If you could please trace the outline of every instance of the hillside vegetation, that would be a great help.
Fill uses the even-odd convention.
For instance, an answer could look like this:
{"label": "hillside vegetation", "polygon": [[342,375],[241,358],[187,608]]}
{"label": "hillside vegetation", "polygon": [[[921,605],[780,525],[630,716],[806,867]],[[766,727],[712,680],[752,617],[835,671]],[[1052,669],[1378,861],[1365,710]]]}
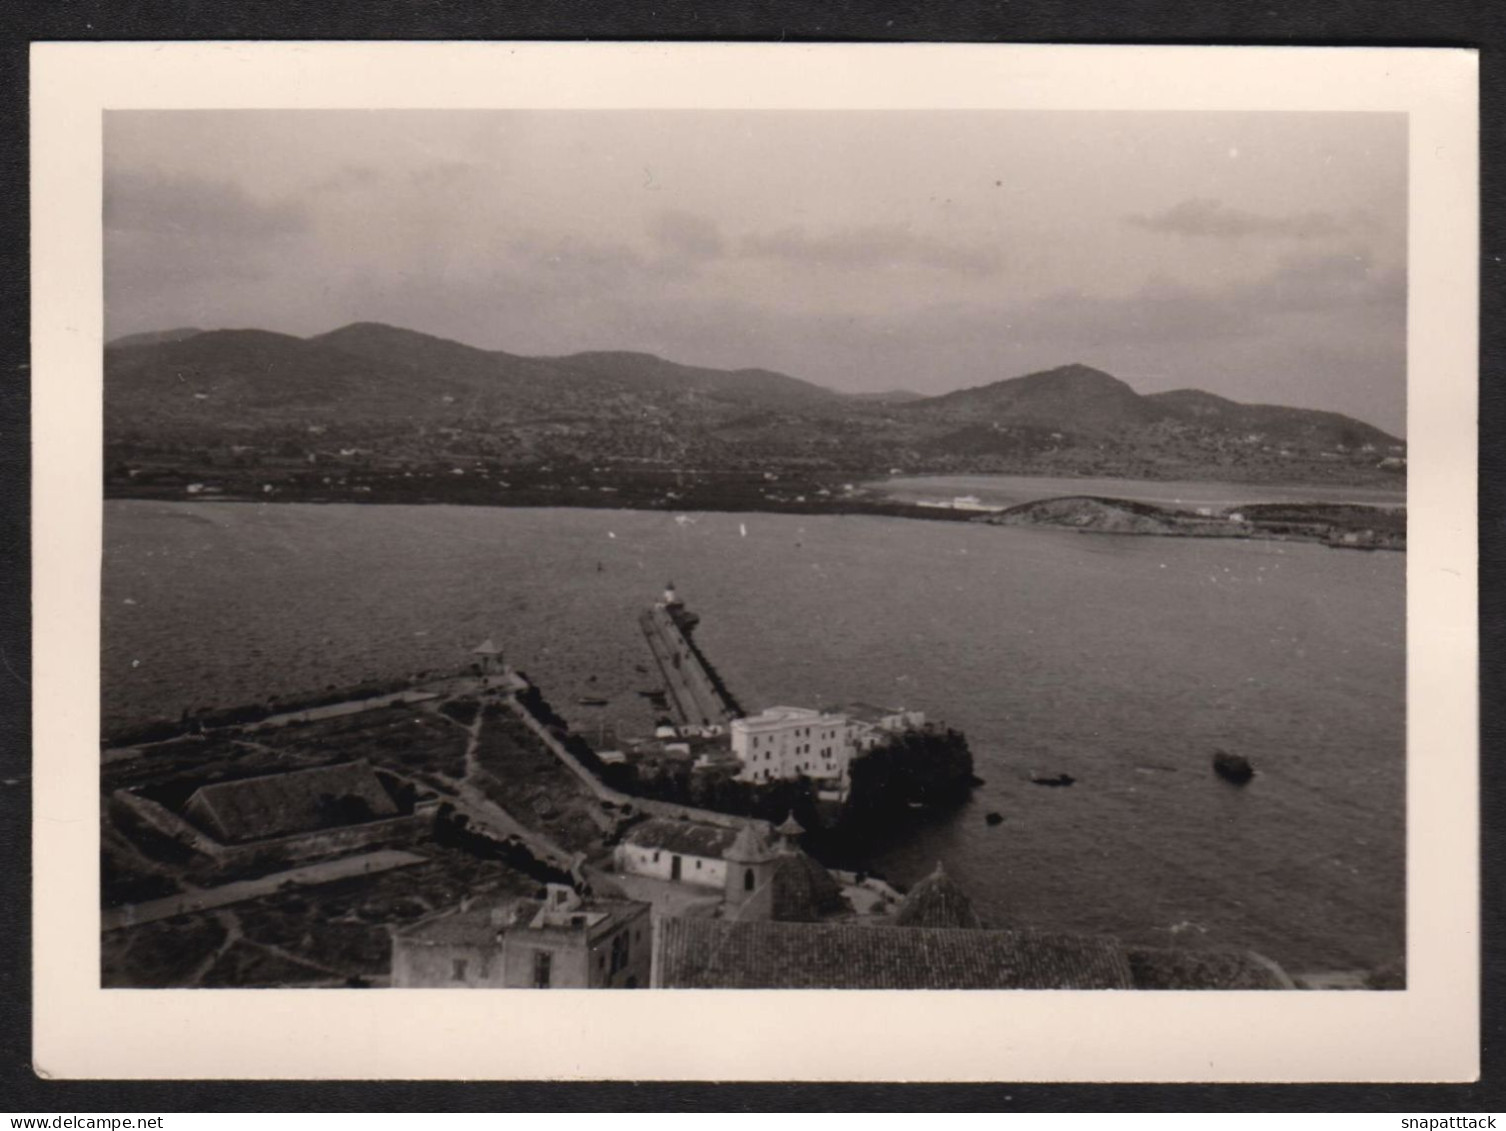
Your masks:
{"label": "hillside vegetation", "polygon": [[929,398],[911,393],[847,396],[788,375],[757,369],[721,370],[683,365],[643,353],[595,352],[546,359],[486,350],[391,326],[359,322],[309,339],[251,329],[137,334],[110,344],[105,352],[105,426],[109,483],[116,494],[152,493],[154,483],[180,491],[193,480],[234,492],[306,494],[309,489],[395,491],[395,477],[488,475],[506,480],[505,471],[588,465],[610,486],[615,472],[788,473],[814,480],[890,472],[977,472],[1305,481],[1394,482],[1403,474],[1405,444],[1374,427],[1335,413],[1233,402],[1196,389],[1142,396],[1122,380],[1083,365],[1069,365]]}

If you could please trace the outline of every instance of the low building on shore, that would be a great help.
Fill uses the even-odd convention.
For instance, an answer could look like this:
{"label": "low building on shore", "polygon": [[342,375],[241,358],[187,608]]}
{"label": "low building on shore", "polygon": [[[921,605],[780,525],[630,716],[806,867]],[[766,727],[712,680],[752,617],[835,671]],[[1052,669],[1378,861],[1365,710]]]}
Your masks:
{"label": "low building on shore", "polygon": [[[734,828],[668,818],[651,819],[629,830],[613,854],[616,877],[644,877],[673,884],[680,893],[697,895],[697,913],[750,921],[763,920],[810,921],[854,913],[840,881],[797,845],[805,830],[790,816],[775,829],[763,821],[749,820]],[[666,906],[684,906],[679,896],[663,901]],[[622,884],[636,895],[651,889]]]}
{"label": "low building on shore", "polygon": [[284,772],[203,785],[191,795],[183,810],[187,818],[223,843],[232,844],[282,836],[312,833],[326,829],[398,817],[401,810],[369,764],[363,761]]}
{"label": "low building on shore", "polygon": [[840,711],[849,721],[850,738],[856,750],[867,750],[892,736],[908,731],[923,729],[927,723],[924,713],[899,707],[882,706],[857,700],[840,708],[828,709],[834,713]]}
{"label": "low building on shore", "polygon": [[614,851],[614,865],[619,874],[644,876],[719,890],[725,887],[727,870],[724,854],[737,837],[738,830],[666,818],[653,818],[630,829]]}
{"label": "low building on shore", "polygon": [[652,934],[649,904],[624,900],[584,899],[568,886],[549,883],[544,900],[516,899],[460,905],[393,933],[391,983],[394,988],[641,988],[650,983]]}

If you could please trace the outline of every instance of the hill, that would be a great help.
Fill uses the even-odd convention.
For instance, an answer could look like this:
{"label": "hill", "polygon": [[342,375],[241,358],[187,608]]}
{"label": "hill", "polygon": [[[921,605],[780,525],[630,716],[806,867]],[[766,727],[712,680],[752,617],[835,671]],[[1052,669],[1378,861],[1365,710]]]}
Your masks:
{"label": "hill", "polygon": [[163,331],[152,331],[121,336],[106,343],[106,349],[159,344],[184,340],[204,332],[200,329],[186,327]]}
{"label": "hill", "polygon": [[485,466],[528,467],[561,461],[764,474],[782,470],[852,479],[891,470],[1116,475],[1187,478],[1394,481],[1406,447],[1377,428],[1338,414],[1270,405],[1244,405],[1194,389],[1142,396],[1121,379],[1084,365],[1069,365],[936,396],[842,394],[785,374],[757,368],[726,370],[685,365],[645,353],[604,351],[534,358],[471,346],[394,326],[363,321],[309,339],[258,330],[172,331],[119,339],[105,350],[105,429],[113,465],[152,463],[290,468],[337,459],[410,471]]}
{"label": "hill", "polygon": [[1368,444],[1378,447],[1397,444],[1398,440],[1377,428],[1337,413],[1269,405],[1238,403],[1194,388],[1150,395],[1146,397],[1165,417],[1205,428],[1213,428],[1233,434],[1257,434],[1282,444],[1316,446],[1320,448],[1358,448]]}
{"label": "hill", "polygon": [[1099,370],[1074,364],[908,403],[909,411],[939,420],[1070,430],[1079,433],[1105,433],[1146,426],[1159,418],[1156,409],[1126,383]]}
{"label": "hill", "polygon": [[412,396],[412,388],[394,381],[390,368],[354,355],[286,335],[257,330],[222,330],[199,333],[183,339],[111,348],[105,353],[105,434],[126,433],[148,436],[159,430],[188,431],[210,438],[221,432],[284,426],[313,418],[400,411]]}
{"label": "hill", "polygon": [[605,379],[641,390],[703,395],[740,404],[796,408],[831,402],[840,396],[830,390],[784,374],[760,369],[719,370],[687,366],[644,353],[619,352],[588,352],[552,359],[563,367],[596,375]]}

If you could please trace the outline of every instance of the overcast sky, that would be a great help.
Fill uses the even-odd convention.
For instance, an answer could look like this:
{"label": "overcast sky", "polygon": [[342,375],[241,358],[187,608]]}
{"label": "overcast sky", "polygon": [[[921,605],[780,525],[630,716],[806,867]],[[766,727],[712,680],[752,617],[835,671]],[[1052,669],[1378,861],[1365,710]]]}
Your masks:
{"label": "overcast sky", "polygon": [[383,321],[510,353],[561,354],[590,349],[640,349],[694,365],[772,368],[843,390],[944,392],[1070,362],[1096,365],[1146,392],[1193,386],[1242,400],[1335,409],[1401,434],[1405,424],[1406,119],[1398,115],[1312,114],[921,112],[237,112],[110,112],[105,130],[105,274],[107,335],[176,327],[257,327],[308,336],[355,321]]}

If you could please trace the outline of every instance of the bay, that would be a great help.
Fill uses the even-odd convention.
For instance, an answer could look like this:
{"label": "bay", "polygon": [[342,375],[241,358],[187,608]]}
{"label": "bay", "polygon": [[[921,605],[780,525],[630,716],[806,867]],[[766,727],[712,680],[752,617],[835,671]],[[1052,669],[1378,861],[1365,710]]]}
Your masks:
{"label": "bay", "polygon": [[[101,704],[106,728],[126,720],[462,665],[481,638],[492,635],[571,721],[595,740],[645,730],[653,720],[638,691],[654,686],[635,616],[671,579],[702,620],[700,643],[747,708],[866,700],[915,708],[967,732],[984,785],[961,810],[897,833],[873,861],[890,879],[909,884],[943,861],[994,926],[1115,934],[1134,943],[1256,948],[1294,971],[1371,967],[1400,958],[1404,948],[1405,556],[1271,542],[1143,538],[886,518],[444,507],[273,505],[123,500],[106,502]],[[1213,776],[1209,759],[1219,746],[1250,757],[1259,775],[1241,790]],[[1073,775],[1070,789],[1035,786],[1031,773]],[[604,709],[578,704],[582,695],[609,699]]]}

